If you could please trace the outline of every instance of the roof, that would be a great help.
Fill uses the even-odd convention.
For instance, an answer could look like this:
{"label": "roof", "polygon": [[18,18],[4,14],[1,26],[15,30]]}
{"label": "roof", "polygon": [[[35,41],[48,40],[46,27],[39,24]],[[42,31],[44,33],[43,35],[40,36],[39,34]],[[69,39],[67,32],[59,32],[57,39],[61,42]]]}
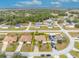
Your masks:
{"label": "roof", "polygon": [[10,43],[16,42],[17,38],[16,34],[14,34],[10,33],[12,34],[7,34],[4,39],[3,42],[6,41]]}
{"label": "roof", "polygon": [[19,41],[24,41],[22,42],[26,41],[31,42],[32,38],[32,35],[28,33],[23,33],[20,38]]}
{"label": "roof", "polygon": [[52,19],[47,19],[46,22],[52,22]]}
{"label": "roof", "polygon": [[36,35],[35,38],[35,40],[40,41],[46,41],[46,39],[45,35]]}
{"label": "roof", "polygon": [[58,40],[61,40],[63,36],[61,34],[57,34],[56,37]]}

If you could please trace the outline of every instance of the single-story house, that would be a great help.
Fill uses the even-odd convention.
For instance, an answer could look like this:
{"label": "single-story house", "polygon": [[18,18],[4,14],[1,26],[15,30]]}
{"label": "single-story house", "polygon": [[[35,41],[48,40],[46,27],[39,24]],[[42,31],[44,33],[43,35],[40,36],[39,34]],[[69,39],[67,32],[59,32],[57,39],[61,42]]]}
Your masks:
{"label": "single-story house", "polygon": [[53,20],[52,19],[48,19],[44,21],[44,23],[48,28],[52,28],[53,26]]}
{"label": "single-story house", "polygon": [[23,33],[20,38],[19,41],[24,42],[26,42],[30,44],[32,40],[32,35],[28,33]]}
{"label": "single-story house", "polygon": [[46,43],[46,39],[45,35],[35,35],[35,40],[38,41],[43,41],[41,42]]}
{"label": "single-story house", "polygon": [[17,35],[16,35],[12,33],[10,34],[9,32],[5,37],[3,41],[4,42],[12,43],[17,41]]}

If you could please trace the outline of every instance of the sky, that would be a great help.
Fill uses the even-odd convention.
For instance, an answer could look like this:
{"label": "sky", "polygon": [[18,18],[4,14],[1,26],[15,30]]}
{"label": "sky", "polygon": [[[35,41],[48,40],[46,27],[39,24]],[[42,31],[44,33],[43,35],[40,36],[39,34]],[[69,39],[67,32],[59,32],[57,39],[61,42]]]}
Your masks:
{"label": "sky", "polygon": [[79,0],[0,0],[0,8],[54,8],[52,7],[61,8],[79,8]]}

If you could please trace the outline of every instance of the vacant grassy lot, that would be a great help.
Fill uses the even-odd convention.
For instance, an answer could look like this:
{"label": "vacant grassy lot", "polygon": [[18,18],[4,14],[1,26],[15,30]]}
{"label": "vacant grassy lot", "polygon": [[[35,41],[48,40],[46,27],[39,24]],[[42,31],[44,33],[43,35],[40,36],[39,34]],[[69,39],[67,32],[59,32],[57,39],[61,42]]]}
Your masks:
{"label": "vacant grassy lot", "polygon": [[64,38],[62,43],[57,43],[56,46],[57,51],[58,50],[62,50],[66,48],[68,46],[69,42],[69,38],[65,37],[67,38]]}
{"label": "vacant grassy lot", "polygon": [[71,53],[70,54],[75,57],[78,58],[79,58],[79,52],[73,50],[69,52]]}
{"label": "vacant grassy lot", "polygon": [[79,32],[69,32],[69,34],[73,37],[78,37],[79,36]]}
{"label": "vacant grassy lot", "polygon": [[75,48],[79,49],[79,42],[75,42]]}

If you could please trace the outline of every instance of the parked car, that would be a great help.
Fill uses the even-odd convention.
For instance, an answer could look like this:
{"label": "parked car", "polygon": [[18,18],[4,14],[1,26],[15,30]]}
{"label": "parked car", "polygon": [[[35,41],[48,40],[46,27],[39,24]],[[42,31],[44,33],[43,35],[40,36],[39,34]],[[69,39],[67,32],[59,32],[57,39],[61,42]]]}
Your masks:
{"label": "parked car", "polygon": [[52,55],[50,54],[45,55],[49,57]]}

